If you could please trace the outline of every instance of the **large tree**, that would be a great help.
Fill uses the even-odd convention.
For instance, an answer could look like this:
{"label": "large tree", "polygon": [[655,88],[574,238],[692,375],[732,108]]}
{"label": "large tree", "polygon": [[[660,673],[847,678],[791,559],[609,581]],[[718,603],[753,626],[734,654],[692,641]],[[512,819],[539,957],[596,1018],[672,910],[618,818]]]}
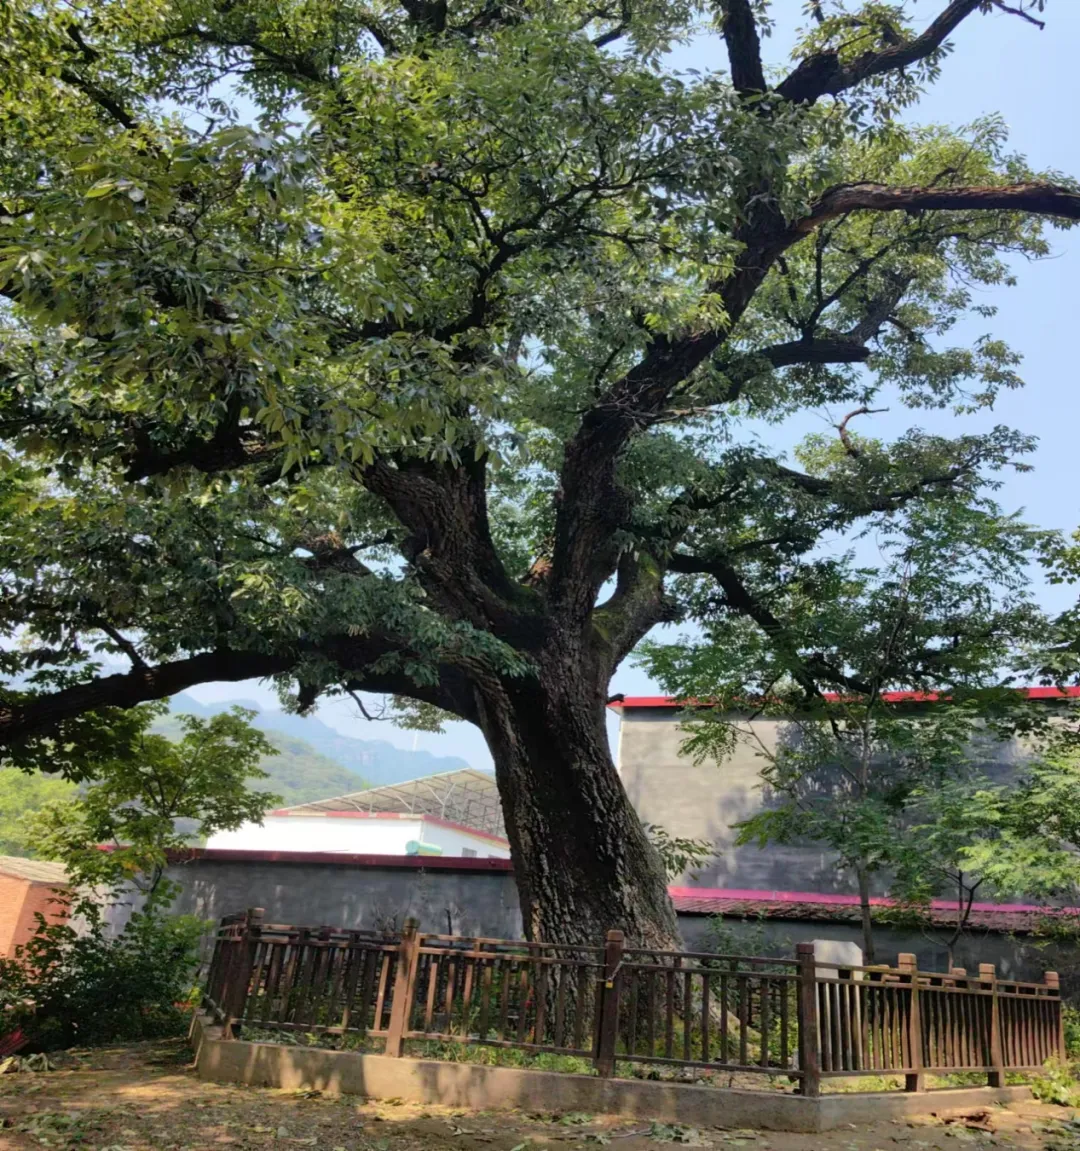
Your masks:
{"label": "large tree", "polygon": [[[16,1],[7,7],[0,102],[0,290],[8,301],[0,382],[2,619],[11,683],[0,698],[0,737],[13,763],[78,773],[126,732],[122,709],[204,681],[273,677],[305,708],[328,692],[376,691],[478,724],[493,753],[528,934],[592,942],[613,925],[654,944],[677,935],[660,863],[629,803],[610,758],[603,717],[611,673],[652,627],[687,610],[671,579],[697,573],[729,608],[776,636],[767,590],[797,553],[914,501],[967,501],[1029,445],[1007,429],[952,439],[911,431],[892,445],[857,443],[849,426],[800,470],[762,447],[751,425],[822,405],[861,410],[883,391],[893,404],[977,407],[1018,382],[1015,355],[992,335],[956,348],[945,334],[963,316],[987,316],[973,289],[1008,280],[1010,255],[1046,253],[1041,221],[1080,219],[1080,194],[1064,177],[1031,172],[993,119],[962,132],[904,127],[896,116],[936,74],[969,19],[1035,20],[1044,0],[951,0],[916,32],[912,4],[812,2],[787,75],[767,72],[759,44],[769,15],[764,0],[354,0],[336,5],[280,0]],[[703,19],[715,22],[715,71],[678,76],[665,63],[667,49]],[[131,661],[128,672],[100,666],[100,654]]]}

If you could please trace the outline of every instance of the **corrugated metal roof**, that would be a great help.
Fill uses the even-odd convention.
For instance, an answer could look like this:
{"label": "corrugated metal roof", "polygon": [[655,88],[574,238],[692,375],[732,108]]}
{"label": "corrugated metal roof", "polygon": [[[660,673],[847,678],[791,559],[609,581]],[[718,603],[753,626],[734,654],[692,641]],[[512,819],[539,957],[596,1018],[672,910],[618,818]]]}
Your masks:
{"label": "corrugated metal roof", "polygon": [[397,813],[432,816],[505,839],[506,831],[494,775],[471,767],[381,787],[373,788],[283,809],[293,815],[334,812]]}
{"label": "corrugated metal roof", "polygon": [[67,884],[67,873],[63,865],[56,862],[36,860],[12,856],[0,856],[0,873],[36,883],[63,885]]}

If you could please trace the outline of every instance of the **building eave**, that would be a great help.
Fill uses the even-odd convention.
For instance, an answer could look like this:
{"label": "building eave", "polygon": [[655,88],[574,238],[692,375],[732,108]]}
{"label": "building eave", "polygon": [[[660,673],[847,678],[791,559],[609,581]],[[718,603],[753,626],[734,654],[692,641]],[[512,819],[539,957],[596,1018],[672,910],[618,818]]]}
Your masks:
{"label": "building eave", "polygon": [[[711,706],[707,702],[671,696],[625,696],[611,700],[607,706],[614,711],[637,709],[686,709]],[[1064,687],[1030,687],[1015,689],[1027,699],[1045,701],[1060,701],[1080,698],[1080,686]],[[936,693],[909,691],[882,692],[881,698],[883,702],[891,703],[912,702],[938,702],[949,698]],[[830,702],[838,702],[842,697],[837,693],[825,693],[823,698]]]}

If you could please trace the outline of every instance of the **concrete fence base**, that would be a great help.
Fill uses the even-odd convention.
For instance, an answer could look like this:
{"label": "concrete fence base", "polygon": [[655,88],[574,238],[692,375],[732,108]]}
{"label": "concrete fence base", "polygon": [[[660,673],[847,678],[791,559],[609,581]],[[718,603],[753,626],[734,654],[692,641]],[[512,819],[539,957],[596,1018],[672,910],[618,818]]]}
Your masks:
{"label": "concrete fence base", "polygon": [[1031,1098],[1028,1087],[950,1089],[919,1094],[893,1093],[849,1093],[810,1098],[777,1092],[728,1089],[662,1082],[617,1079],[366,1054],[221,1039],[221,1030],[204,1014],[195,1017],[191,1034],[198,1076],[207,1080],[295,1090],[312,1090],[473,1110],[518,1109],[618,1115],[695,1126],[816,1133],[845,1125],[919,1116],[960,1114],[984,1106]]}

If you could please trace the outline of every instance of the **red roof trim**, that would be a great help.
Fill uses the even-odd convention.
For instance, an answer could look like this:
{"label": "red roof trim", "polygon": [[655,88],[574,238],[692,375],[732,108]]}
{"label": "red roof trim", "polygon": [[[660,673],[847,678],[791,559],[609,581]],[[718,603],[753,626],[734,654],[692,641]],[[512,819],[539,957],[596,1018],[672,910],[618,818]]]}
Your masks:
{"label": "red roof trim", "polygon": [[[793,892],[691,888],[670,888],[670,892],[676,911],[685,915],[761,917],[767,919],[859,923],[858,896]],[[1080,909],[1043,907],[1029,904],[974,903],[970,911],[969,927],[979,930],[1031,932],[1036,929],[1042,920],[1049,917],[1080,914]],[[957,903],[946,900],[933,900],[929,909],[929,919],[935,924],[952,926],[956,921]],[[874,896],[870,902],[877,907],[896,906],[893,900]]]}
{"label": "red roof trim", "polygon": [[[608,706],[615,710],[621,710],[625,708],[674,708],[694,706],[695,700],[683,701],[677,697],[667,696],[625,696],[622,700],[612,702]],[[1044,700],[1080,698],[1080,686],[1071,686],[1066,688],[1048,687],[1033,687],[1017,689],[1029,699]],[[938,693],[927,693],[911,691],[895,691],[882,693],[881,699],[886,702],[934,702],[941,698]],[[824,698],[832,703],[842,698],[836,693],[826,693]]]}
{"label": "red roof trim", "polygon": [[[670,887],[669,892],[673,899],[686,898],[735,900],[756,902],[848,906],[856,907],[861,903],[858,895],[781,891],[676,887]],[[987,911],[1009,913],[1046,913],[1051,910],[1035,904],[999,904],[983,902],[974,902],[970,905],[973,911]],[[957,901],[931,900],[932,909],[956,911]],[[874,906],[895,906],[895,901],[886,897],[870,897],[870,903]]]}
{"label": "red roof trim", "polygon": [[324,818],[328,817],[362,819],[408,820],[419,821],[424,817],[418,814],[387,812],[343,811],[301,811],[289,808],[271,810],[267,815],[277,817],[306,818]]}

